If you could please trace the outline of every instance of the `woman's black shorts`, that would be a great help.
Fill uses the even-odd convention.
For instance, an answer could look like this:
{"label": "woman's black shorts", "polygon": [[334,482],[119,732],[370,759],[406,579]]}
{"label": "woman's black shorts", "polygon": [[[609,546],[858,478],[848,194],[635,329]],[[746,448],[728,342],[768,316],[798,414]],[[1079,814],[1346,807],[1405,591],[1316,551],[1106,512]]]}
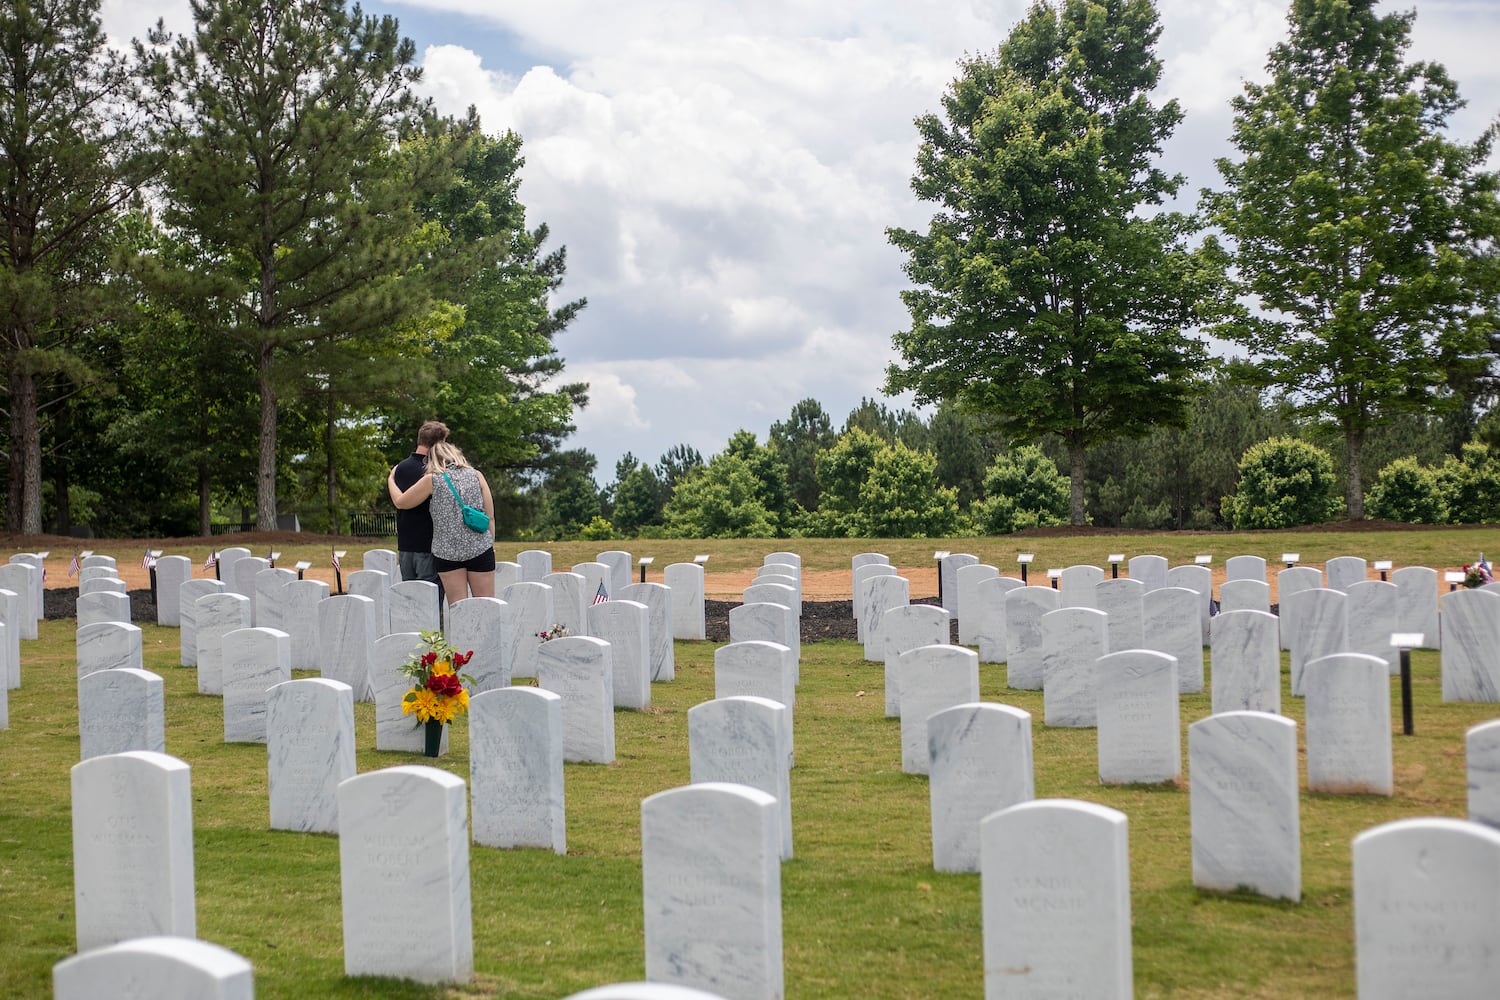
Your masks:
{"label": "woman's black shorts", "polygon": [[493,547],[470,559],[462,561],[447,560],[434,556],[433,560],[437,573],[442,573],[462,569],[475,573],[495,572],[496,566],[496,560]]}

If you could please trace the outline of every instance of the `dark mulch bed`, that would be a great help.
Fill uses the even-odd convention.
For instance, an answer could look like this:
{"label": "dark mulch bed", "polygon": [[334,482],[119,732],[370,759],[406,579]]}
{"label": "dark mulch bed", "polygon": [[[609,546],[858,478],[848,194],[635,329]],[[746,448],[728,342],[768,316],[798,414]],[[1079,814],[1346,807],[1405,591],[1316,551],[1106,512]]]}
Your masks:
{"label": "dark mulch bed", "polygon": [[[801,623],[801,641],[805,643],[841,639],[854,641],[857,637],[856,624],[852,616],[852,601],[804,602]],[[717,643],[727,643],[729,639],[729,611],[740,602],[705,601],[706,640]],[[72,618],[76,616],[77,588],[53,588],[45,590],[44,617],[48,619]],[[132,621],[154,623],[156,619],[156,605],[149,590],[129,591]],[[937,603],[935,598],[920,598],[912,603]]]}

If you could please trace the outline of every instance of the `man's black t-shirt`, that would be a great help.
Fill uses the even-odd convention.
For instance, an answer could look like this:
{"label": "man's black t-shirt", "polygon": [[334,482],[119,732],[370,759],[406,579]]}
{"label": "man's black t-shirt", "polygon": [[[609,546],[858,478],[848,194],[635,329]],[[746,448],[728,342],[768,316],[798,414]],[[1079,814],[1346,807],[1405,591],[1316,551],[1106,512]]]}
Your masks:
{"label": "man's black t-shirt", "polygon": [[[398,508],[396,527],[398,551],[426,553],[431,551],[433,529],[428,500],[415,507],[403,510]],[[397,464],[394,470],[395,485],[403,492],[426,474],[426,456],[415,453]]]}

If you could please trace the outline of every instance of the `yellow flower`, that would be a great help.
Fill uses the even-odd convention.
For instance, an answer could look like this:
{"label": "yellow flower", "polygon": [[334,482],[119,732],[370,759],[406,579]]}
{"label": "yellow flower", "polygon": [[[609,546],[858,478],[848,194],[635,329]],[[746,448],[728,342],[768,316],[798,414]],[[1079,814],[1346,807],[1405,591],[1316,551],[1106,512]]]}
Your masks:
{"label": "yellow flower", "polygon": [[431,673],[435,675],[449,675],[455,673],[450,659],[440,659],[434,663]]}
{"label": "yellow flower", "polygon": [[437,715],[439,708],[439,699],[433,692],[425,688],[415,690],[415,705],[414,710],[421,722],[429,721]]}
{"label": "yellow flower", "polygon": [[402,710],[404,716],[413,713],[417,708],[417,698],[419,689],[413,688],[404,695],[402,703]]}

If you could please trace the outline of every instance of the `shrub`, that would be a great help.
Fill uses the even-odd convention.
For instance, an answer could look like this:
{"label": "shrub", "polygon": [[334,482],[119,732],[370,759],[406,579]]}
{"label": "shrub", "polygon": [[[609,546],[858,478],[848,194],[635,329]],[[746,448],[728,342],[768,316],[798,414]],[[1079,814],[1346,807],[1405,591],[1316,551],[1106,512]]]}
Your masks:
{"label": "shrub", "polygon": [[1463,446],[1459,456],[1450,458],[1436,470],[1435,476],[1446,507],[1449,522],[1468,524],[1493,523],[1500,515],[1500,460],[1487,445],[1472,442]]}
{"label": "shrub", "polygon": [[1422,466],[1414,457],[1403,457],[1392,461],[1379,472],[1376,482],[1366,498],[1366,510],[1372,517],[1403,522],[1425,524],[1445,524],[1448,515],[1447,506],[1438,477],[1434,470]]}
{"label": "shrub", "polygon": [[985,499],[975,502],[972,513],[977,528],[988,534],[1008,534],[1027,527],[1067,524],[1070,512],[1070,496],[1069,481],[1037,446],[1026,444],[997,457],[986,474],[984,482]]}
{"label": "shrub", "polygon": [[915,451],[900,444],[884,448],[875,455],[869,474],[859,491],[858,521],[865,536],[873,538],[900,538],[945,537],[953,533],[958,521],[957,489],[938,485],[936,473],[936,460],[932,453]]}
{"label": "shrub", "polygon": [[1326,522],[1339,511],[1341,503],[1331,494],[1337,484],[1333,461],[1327,453],[1308,442],[1287,438],[1271,438],[1248,449],[1240,461],[1238,488],[1232,499],[1226,498],[1224,511],[1232,514],[1233,527],[1239,530],[1284,528]]}

